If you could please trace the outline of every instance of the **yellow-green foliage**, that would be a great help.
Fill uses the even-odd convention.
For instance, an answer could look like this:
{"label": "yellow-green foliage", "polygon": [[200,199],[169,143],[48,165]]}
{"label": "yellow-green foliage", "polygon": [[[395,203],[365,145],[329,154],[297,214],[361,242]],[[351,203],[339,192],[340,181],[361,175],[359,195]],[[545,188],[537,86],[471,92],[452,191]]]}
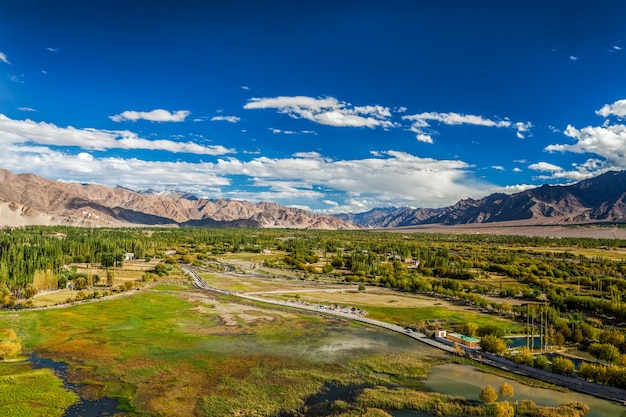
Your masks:
{"label": "yellow-green foliage", "polygon": [[1,364],[0,369],[0,417],[58,417],[62,416],[67,408],[78,400],[77,395],[64,389],[62,382],[54,374],[52,370],[46,369],[33,370],[23,364]]}
{"label": "yellow-green foliage", "polygon": [[443,358],[436,358],[426,357],[421,354],[415,353],[402,353],[404,354],[380,355],[376,355],[363,358],[356,363],[359,366],[364,367],[375,373],[383,373],[398,378],[407,378],[426,379],[428,375],[429,371],[432,366],[447,362],[449,361]]}
{"label": "yellow-green foliage", "polygon": [[10,357],[17,356],[21,352],[22,348],[21,342],[15,331],[9,329],[4,330],[0,330],[0,359],[5,359]]}
{"label": "yellow-green foliage", "polygon": [[517,407],[517,413],[522,416],[553,417],[582,417],[586,415],[589,410],[589,406],[579,402],[574,402],[562,405],[551,407],[542,407],[537,405],[533,402],[528,400],[519,401]]}
{"label": "yellow-green foliage", "polygon": [[436,393],[429,393],[416,391],[409,389],[393,389],[382,387],[375,387],[377,388],[365,389],[357,398],[357,404],[362,407],[371,407],[389,410],[412,410],[428,412],[435,415],[450,416],[462,415],[465,416],[487,416],[487,409],[482,406],[467,404],[463,398],[450,396]]}
{"label": "yellow-green foliage", "polygon": [[38,291],[47,290],[58,289],[58,278],[53,271],[49,269],[45,271],[35,271],[34,274],[32,286]]}

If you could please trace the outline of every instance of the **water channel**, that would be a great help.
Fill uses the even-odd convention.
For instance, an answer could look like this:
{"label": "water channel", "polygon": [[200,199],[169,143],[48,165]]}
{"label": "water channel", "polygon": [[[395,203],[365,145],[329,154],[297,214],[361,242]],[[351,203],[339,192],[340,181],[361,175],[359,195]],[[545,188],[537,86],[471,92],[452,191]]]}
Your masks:
{"label": "water channel", "polygon": [[[97,417],[110,416],[121,413],[117,408],[118,404],[118,400],[107,397],[103,397],[97,400],[88,400],[81,397],[79,402],[66,409],[63,417]],[[66,389],[74,392],[80,396],[79,386],[71,383],[67,380],[68,368],[67,364],[36,356],[32,356],[30,359],[31,366],[35,369],[46,368],[52,369],[55,373],[63,382]]]}
{"label": "water channel", "polygon": [[489,384],[497,390],[505,381],[513,386],[515,394],[510,401],[521,400],[531,400],[538,404],[548,406],[574,402],[582,402],[589,406],[590,410],[586,417],[626,417],[626,407],[619,404],[576,392],[562,392],[532,387],[494,375],[483,372],[471,366],[454,364],[447,364],[433,367],[425,385],[434,391],[446,394],[461,396],[469,400],[479,400],[480,392]]}

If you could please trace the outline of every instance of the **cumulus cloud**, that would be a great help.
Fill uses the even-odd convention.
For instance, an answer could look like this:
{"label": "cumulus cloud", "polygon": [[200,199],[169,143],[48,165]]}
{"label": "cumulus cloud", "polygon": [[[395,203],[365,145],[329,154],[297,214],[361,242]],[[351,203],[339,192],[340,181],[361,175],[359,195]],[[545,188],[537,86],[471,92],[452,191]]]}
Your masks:
{"label": "cumulus cloud", "polygon": [[144,120],[156,122],[183,122],[190,113],[190,111],[182,110],[172,112],[162,109],[156,109],[148,112],[136,111],[125,111],[119,114],[108,117],[115,122],[131,121]]}
{"label": "cumulus cloud", "polygon": [[[283,187],[285,183],[307,194],[318,194],[318,189],[345,194],[361,201],[369,201],[367,209],[378,206],[393,205],[407,205],[427,207],[439,207],[455,203],[459,198],[483,196],[486,190],[491,190],[492,186],[475,178],[469,171],[470,165],[460,160],[440,160],[418,157],[404,152],[390,150],[382,152],[373,152],[371,158],[352,160],[335,160],[323,157],[317,153],[298,154],[294,157],[281,159],[262,156],[247,162],[235,158],[219,159],[214,171],[227,175],[246,175],[254,178],[256,185]],[[346,209],[345,204],[336,210]],[[323,193],[318,199],[327,195]]]}
{"label": "cumulus cloud", "polygon": [[223,116],[219,115],[221,116],[215,116],[210,119],[212,121],[225,121],[231,123],[236,123],[240,121],[241,120],[240,117],[234,116]]}
{"label": "cumulus cloud", "polygon": [[600,109],[596,111],[596,114],[607,118],[610,116],[615,116],[621,119],[626,117],[626,100],[622,99],[615,102],[611,104],[606,104]]}
{"label": "cumulus cloud", "polygon": [[422,113],[402,116],[402,119],[411,122],[410,131],[414,132],[418,141],[429,143],[433,143],[432,137],[429,132],[432,122],[448,125],[469,125],[502,128],[516,128],[518,138],[524,138],[533,125],[529,122],[521,122],[513,123],[508,119],[498,120],[494,120],[477,115],[455,113],[455,112],[444,113],[434,112],[426,112]]}
{"label": "cumulus cloud", "polygon": [[434,143],[434,142],[431,136],[427,134],[425,134],[419,131],[417,131],[416,139],[421,142],[432,144]]}
{"label": "cumulus cloud", "polygon": [[235,152],[231,149],[228,149],[220,145],[205,146],[192,142],[177,142],[169,140],[149,140],[141,138],[134,133],[127,130],[117,131],[100,130],[91,128],[77,129],[71,126],[65,127],[59,127],[53,124],[42,122],[35,122],[31,120],[13,120],[4,115],[0,114],[0,144],[4,146],[21,146],[31,144],[54,146],[76,147],[89,150],[126,149],[158,150],[176,153],[188,153],[206,155],[221,155]]}
{"label": "cumulus cloud", "polygon": [[372,128],[379,127],[388,128],[394,125],[389,119],[391,115],[389,108],[381,106],[353,106],[348,103],[342,102],[333,97],[321,98],[302,96],[279,96],[271,98],[252,98],[244,105],[244,109],[275,109],[296,119],[305,119],[320,124],[338,127],[367,127]]}
{"label": "cumulus cloud", "polygon": [[214,155],[226,154],[235,151],[219,146],[204,146],[190,142],[181,143],[168,140],[146,140],[129,131],[108,131],[57,126],[53,124],[16,120],[0,115],[0,166],[15,172],[36,169],[36,173],[47,177],[72,181],[101,183],[105,185],[123,185],[133,189],[155,188],[159,189],[174,188],[213,198],[223,197],[256,201],[275,201],[283,204],[319,207],[321,201],[327,200],[323,209],[328,212],[362,211],[381,206],[400,206],[439,207],[453,204],[460,198],[472,197],[477,198],[499,189],[474,176],[471,165],[460,160],[441,160],[421,157],[395,150],[375,151],[365,159],[333,159],[316,152],[298,152],[286,158],[272,158],[255,153],[248,154],[242,159],[234,157],[221,157],[212,162],[164,161],[148,161],[133,157],[125,158],[104,156],[97,150],[116,149],[148,149]]}
{"label": "cumulus cloud", "polygon": [[[553,144],[546,146],[545,150],[549,152],[570,153],[592,156],[582,163],[573,164],[571,169],[553,172],[552,178],[561,178],[576,181],[598,175],[609,170],[621,170],[626,169],[626,125],[621,123],[612,124],[608,119],[600,126],[587,126],[579,129],[569,124],[564,131],[564,135],[574,140],[574,143]],[[619,100],[606,105],[595,113],[606,118],[613,116],[620,120],[626,117],[626,100]]]}
{"label": "cumulus cloud", "polygon": [[1,52],[0,53],[0,61],[4,62],[6,64],[11,65],[11,63],[8,59],[5,53]]}

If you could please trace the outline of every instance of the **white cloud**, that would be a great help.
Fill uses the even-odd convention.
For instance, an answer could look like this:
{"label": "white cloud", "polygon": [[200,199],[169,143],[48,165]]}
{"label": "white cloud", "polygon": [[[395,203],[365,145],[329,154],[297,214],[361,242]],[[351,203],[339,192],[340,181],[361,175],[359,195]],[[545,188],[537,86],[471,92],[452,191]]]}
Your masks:
{"label": "white cloud", "polygon": [[275,109],[296,119],[301,118],[320,124],[338,127],[367,127],[372,128],[379,127],[388,128],[394,125],[388,119],[391,115],[389,108],[381,106],[354,106],[331,97],[323,98],[317,98],[302,96],[281,96],[272,98],[251,98],[243,109]]}
{"label": "white cloud", "polygon": [[26,112],[35,112],[38,110],[28,107],[19,107],[18,110]]}
{"label": "white cloud", "polygon": [[623,48],[617,45],[614,45],[613,48],[613,50],[617,51],[621,51]]}
{"label": "white cloud", "polygon": [[600,110],[596,111],[596,114],[605,117],[603,118],[607,118],[610,116],[615,116],[619,118],[626,118],[626,100],[622,99],[614,102],[615,103],[604,105]]}
{"label": "white cloud", "polygon": [[478,126],[502,128],[516,128],[518,138],[524,138],[533,125],[529,122],[520,122],[512,123],[509,119],[497,120],[489,119],[479,115],[463,114],[452,112],[448,113],[430,112],[423,113],[403,116],[402,119],[412,122],[411,126],[409,130],[417,134],[416,140],[427,143],[433,143],[433,139],[429,131],[432,122],[441,123],[447,125],[460,125],[465,124]]}
{"label": "white cloud", "polygon": [[339,205],[340,204],[336,202],[331,200],[323,200],[322,202],[326,204],[334,207],[338,207]]}
{"label": "white cloud", "polygon": [[415,132],[417,133],[416,138],[418,141],[426,143],[433,144],[434,142],[431,136],[430,135],[419,132]]}
{"label": "white cloud", "polygon": [[523,172],[522,169],[518,168],[520,167],[515,167],[513,170],[513,172]]}
{"label": "white cloud", "polygon": [[565,135],[575,139],[577,143],[571,144],[556,144],[547,146],[545,149],[550,152],[570,152],[580,154],[594,154],[601,157],[611,166],[620,169],[626,168],[626,125],[620,124],[615,125],[601,126],[590,126],[579,129],[577,129],[569,124],[565,130]]}
{"label": "white cloud", "polygon": [[146,120],[156,122],[183,122],[190,112],[186,110],[181,110],[172,112],[162,109],[156,109],[148,112],[134,111],[125,111],[117,115],[108,117],[115,122],[129,121]]}
{"label": "white cloud", "polygon": [[0,61],[4,62],[6,64],[11,65],[11,63],[8,59],[6,55],[4,53],[0,52]]}
{"label": "white cloud", "polygon": [[508,120],[504,120],[496,121],[484,118],[482,116],[472,115],[466,115],[452,112],[450,113],[425,112],[419,114],[403,116],[402,118],[406,120],[413,121],[415,126],[420,127],[428,127],[429,125],[428,121],[436,121],[448,125],[457,125],[466,124],[491,127],[510,127],[512,123]]}
{"label": "white cloud", "polygon": [[521,139],[524,139],[529,131],[529,129],[533,127],[532,123],[530,122],[525,122],[527,123],[521,122],[516,122],[514,125],[517,130],[517,137]]}
{"label": "white cloud", "polygon": [[577,61],[579,58],[575,56],[571,55],[570,54],[569,59],[572,61]]}
{"label": "white cloud", "polygon": [[540,162],[532,164],[527,168],[537,171],[546,172],[559,172],[563,171],[563,168],[553,164],[545,162]]}
{"label": "white cloud", "polygon": [[178,142],[167,140],[149,140],[138,137],[135,133],[126,130],[118,131],[99,130],[90,128],[82,129],[77,129],[71,126],[65,128],[43,122],[35,122],[31,120],[13,120],[0,113],[0,145],[5,146],[19,146],[31,144],[54,146],[76,147],[89,150],[123,149],[130,150],[134,149],[167,151],[174,153],[189,153],[207,155],[221,155],[235,152],[231,149],[228,149],[220,145],[205,146],[192,142]]}
{"label": "white cloud", "polygon": [[58,48],[48,47],[45,49],[48,50],[50,52],[58,52],[59,50]]}
{"label": "white cloud", "polygon": [[498,165],[493,165],[495,166],[490,167],[495,170],[503,171],[506,169],[502,166]]}
{"label": "white cloud", "polygon": [[251,89],[247,86],[243,85],[242,84],[241,89],[242,89],[247,91]]}
{"label": "white cloud", "polygon": [[[466,162],[455,160],[437,160],[429,158],[422,158],[403,152],[390,150],[382,152],[372,152],[373,158],[354,160],[333,160],[325,158],[316,152],[307,154],[299,153],[296,157],[283,159],[268,158],[262,156],[246,162],[233,158],[219,160],[214,170],[224,175],[246,175],[255,179],[255,185],[274,186],[284,189],[286,184],[306,194],[317,194],[317,189],[322,189],[326,192],[340,192],[361,200],[366,199],[370,201],[368,209],[378,206],[399,205],[408,205],[426,207],[439,207],[456,203],[459,198],[472,197],[482,197],[487,190],[491,190],[492,186],[477,179],[467,171],[471,168]],[[322,194],[317,201],[326,195]]]}
{"label": "white cloud", "polygon": [[212,121],[225,121],[231,123],[236,123],[240,121],[241,120],[239,117],[235,116],[215,116],[210,119]]}

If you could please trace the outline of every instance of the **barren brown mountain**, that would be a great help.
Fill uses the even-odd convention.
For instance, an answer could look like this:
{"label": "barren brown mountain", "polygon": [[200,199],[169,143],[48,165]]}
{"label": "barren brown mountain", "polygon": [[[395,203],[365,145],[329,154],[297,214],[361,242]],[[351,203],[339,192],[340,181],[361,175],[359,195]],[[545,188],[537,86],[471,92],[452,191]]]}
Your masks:
{"label": "barren brown mountain", "polygon": [[9,226],[40,225],[70,225],[96,227],[101,226],[158,225],[178,225],[222,227],[300,228],[305,229],[357,229],[355,225],[337,218],[315,214],[301,209],[285,207],[274,203],[254,203],[225,199],[212,200],[172,194],[143,194],[123,188],[113,188],[92,184],[69,183],[50,180],[31,174],[14,174],[5,170],[0,170],[0,225]]}
{"label": "barren brown mountain", "polygon": [[493,194],[478,200],[470,199],[462,200],[452,206],[434,209],[421,208],[413,209],[408,207],[375,209],[365,213],[337,216],[343,219],[368,227],[401,227],[438,224],[443,225],[498,224],[513,222],[518,225],[554,225],[604,223],[626,223],[626,171],[615,172],[611,171],[596,177],[568,186],[556,186],[544,185],[540,187],[509,195],[505,194]]}

